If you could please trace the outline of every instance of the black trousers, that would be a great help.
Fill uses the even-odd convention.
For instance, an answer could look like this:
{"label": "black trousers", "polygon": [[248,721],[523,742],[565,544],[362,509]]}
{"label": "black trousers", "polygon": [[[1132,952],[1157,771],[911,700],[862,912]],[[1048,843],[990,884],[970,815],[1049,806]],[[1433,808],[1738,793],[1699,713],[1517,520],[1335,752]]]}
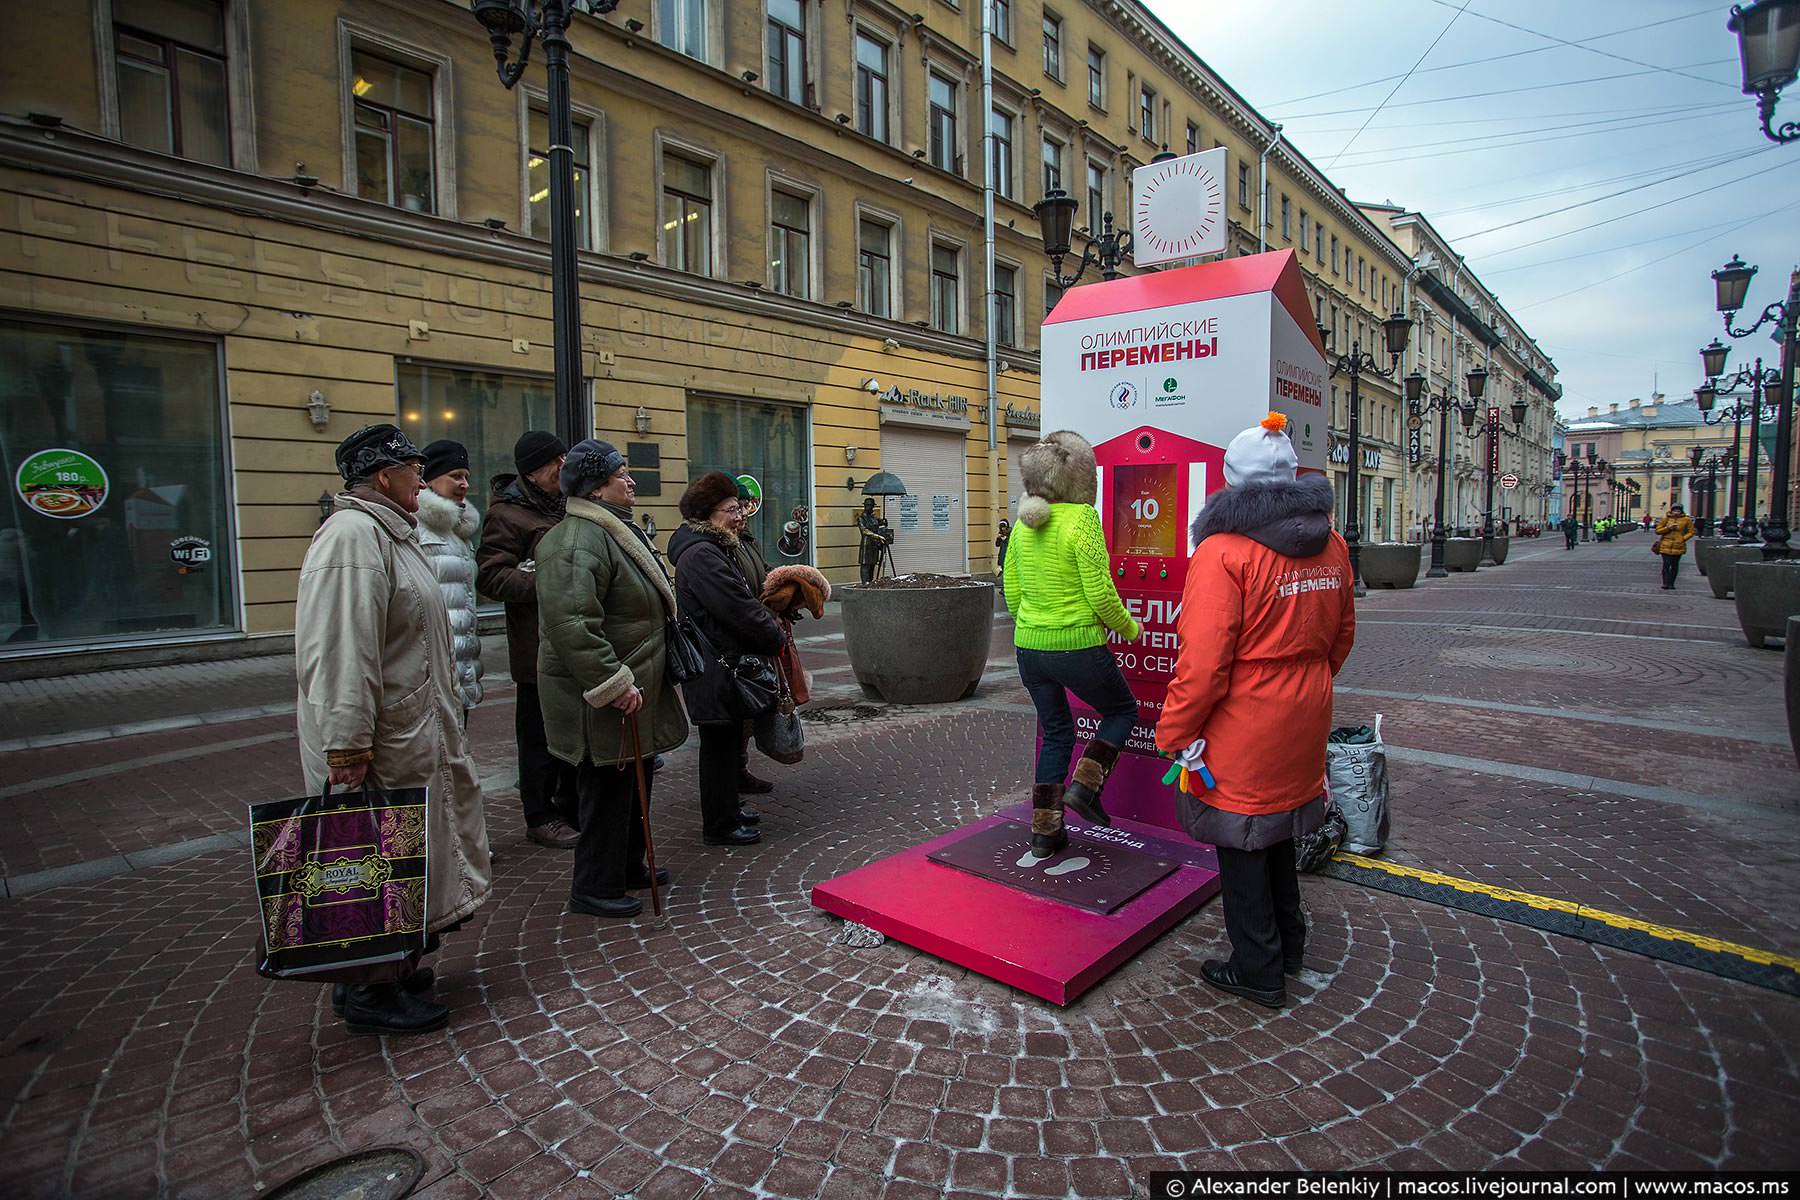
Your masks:
{"label": "black trousers", "polygon": [[699,726],[700,740],[698,759],[701,816],[704,836],[719,837],[729,834],[738,827],[739,794],[737,788],[743,744],[743,722],[734,722],[727,724],[703,724]]}
{"label": "black trousers", "polygon": [[1232,947],[1231,963],[1248,986],[1273,990],[1283,987],[1283,961],[1298,961],[1304,953],[1305,931],[1292,839],[1253,852],[1222,846],[1216,847],[1221,879],[1221,896],[1227,935]]}
{"label": "black trousers", "polygon": [[1666,588],[1673,588],[1676,583],[1682,559],[1681,555],[1662,554],[1662,585]]}
{"label": "black trousers", "polygon": [[575,768],[549,753],[538,688],[535,683],[518,682],[515,706],[515,731],[519,771],[519,794],[527,827],[539,826],[554,818],[560,818],[572,826],[578,823],[578,804]]}
{"label": "black trousers", "polygon": [[1565,531],[1565,549],[1573,549],[1576,543],[1577,531],[1571,529]]}
{"label": "black trousers", "polygon": [[[573,771],[579,803],[580,836],[574,851],[572,890],[573,894],[603,898],[623,897],[633,878],[645,872],[645,841],[636,791],[636,769],[629,761],[625,766],[597,765],[585,758]],[[645,783],[647,792],[653,788],[654,775],[645,763]]]}

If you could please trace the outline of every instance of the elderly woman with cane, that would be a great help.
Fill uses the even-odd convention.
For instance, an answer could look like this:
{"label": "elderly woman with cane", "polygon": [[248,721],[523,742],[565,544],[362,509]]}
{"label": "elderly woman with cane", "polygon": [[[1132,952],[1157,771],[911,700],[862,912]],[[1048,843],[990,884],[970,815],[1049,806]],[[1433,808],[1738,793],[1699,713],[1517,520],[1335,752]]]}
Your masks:
{"label": "elderly woman with cane", "polygon": [[636,489],[623,455],[610,443],[590,438],[571,448],[560,472],[560,487],[567,500],[567,516],[544,536],[537,546],[537,594],[540,613],[539,685],[550,752],[575,767],[581,826],[574,857],[570,912],[625,919],[642,912],[642,903],[625,892],[667,883],[667,872],[647,865],[649,778],[643,759],[679,747],[687,738],[687,722],[667,667],[667,630],[676,612],[673,588],[632,516]]}

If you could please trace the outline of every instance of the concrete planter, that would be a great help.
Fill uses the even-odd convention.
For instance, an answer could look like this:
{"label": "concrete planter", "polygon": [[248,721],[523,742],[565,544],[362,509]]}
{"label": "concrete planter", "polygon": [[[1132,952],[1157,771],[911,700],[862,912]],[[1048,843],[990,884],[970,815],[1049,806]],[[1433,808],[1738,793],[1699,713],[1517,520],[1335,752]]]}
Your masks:
{"label": "concrete planter", "polygon": [[1693,549],[1696,566],[1700,574],[1704,577],[1708,576],[1711,568],[1709,554],[1721,546],[1729,544],[1736,545],[1736,539],[1727,539],[1723,537],[1710,536],[1695,538],[1691,544]]}
{"label": "concrete planter", "polygon": [[1785,672],[1785,694],[1790,740],[1796,759],[1796,763],[1800,765],[1800,616],[1790,616],[1786,628],[1786,638],[1784,668]]}
{"label": "concrete planter", "polygon": [[1421,545],[1409,543],[1376,543],[1362,546],[1359,559],[1361,578],[1368,588],[1410,589],[1414,587],[1418,576],[1421,556]]}
{"label": "concrete planter", "polygon": [[1490,538],[1490,555],[1493,565],[1502,565],[1506,560],[1509,549],[1509,536],[1503,533]]}
{"label": "concrete planter", "polygon": [[973,694],[982,677],[989,653],[996,589],[992,583],[968,580],[936,587],[883,587],[852,585],[833,590],[841,598],[846,648],[855,678],[866,695],[897,704],[927,704],[954,701]]}
{"label": "concrete planter", "polygon": [[1707,580],[1716,599],[1730,599],[1733,590],[1735,564],[1742,562],[1761,562],[1763,557],[1759,543],[1748,546],[1735,543],[1714,548],[1711,552]]}
{"label": "concrete planter", "polygon": [[1763,649],[1766,638],[1785,638],[1790,616],[1800,613],[1800,560],[1736,562],[1734,587],[1739,621],[1749,646]]}
{"label": "concrete planter", "polygon": [[1482,551],[1482,540],[1477,537],[1455,537],[1446,539],[1445,546],[1445,570],[1456,572],[1473,572],[1478,569]]}

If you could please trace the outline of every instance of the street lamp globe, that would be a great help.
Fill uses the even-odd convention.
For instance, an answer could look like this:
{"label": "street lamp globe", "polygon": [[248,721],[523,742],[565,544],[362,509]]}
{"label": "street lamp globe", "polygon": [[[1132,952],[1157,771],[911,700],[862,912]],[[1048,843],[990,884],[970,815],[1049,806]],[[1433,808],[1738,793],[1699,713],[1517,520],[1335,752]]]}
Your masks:
{"label": "street lamp globe", "polygon": [[1045,255],[1057,261],[1068,254],[1071,246],[1074,217],[1078,206],[1075,199],[1059,188],[1053,188],[1033,207],[1038,217]]}
{"label": "street lamp globe", "polygon": [[517,35],[526,29],[525,15],[512,0],[473,0],[473,13],[479,23],[493,35]]}
{"label": "street lamp globe", "polygon": [[1727,28],[1738,35],[1743,77],[1742,91],[1749,96],[1776,93],[1794,81],[1800,68],[1800,0],[1759,0],[1745,8],[1733,6]]}
{"label": "street lamp globe", "polygon": [[1522,426],[1528,411],[1528,404],[1522,399],[1516,399],[1511,406],[1511,418],[1515,427]]}
{"label": "street lamp globe", "polygon": [[1695,390],[1696,403],[1702,413],[1710,413],[1716,405],[1717,388],[1710,378]]}
{"label": "street lamp globe", "polygon": [[1395,311],[1382,324],[1387,350],[1390,356],[1397,358],[1405,352],[1409,341],[1413,321],[1401,311]]}
{"label": "street lamp globe", "polygon": [[1467,384],[1470,396],[1474,401],[1480,401],[1483,397],[1488,374],[1484,367],[1478,366],[1467,374]]}
{"label": "street lamp globe", "polygon": [[1458,406],[1462,424],[1465,430],[1473,430],[1477,413],[1477,406],[1472,404]]}
{"label": "street lamp globe", "polygon": [[1425,377],[1416,366],[1413,371],[1404,378],[1405,396],[1409,403],[1415,403],[1420,400],[1423,394],[1426,381]]}
{"label": "street lamp globe", "polygon": [[1752,279],[1758,269],[1746,264],[1735,254],[1732,259],[1712,274],[1716,289],[1716,303],[1717,311],[1728,314],[1735,313],[1742,308]]}
{"label": "street lamp globe", "polygon": [[1709,379],[1723,375],[1730,348],[1722,343],[1715,337],[1710,344],[1701,349],[1704,373]]}

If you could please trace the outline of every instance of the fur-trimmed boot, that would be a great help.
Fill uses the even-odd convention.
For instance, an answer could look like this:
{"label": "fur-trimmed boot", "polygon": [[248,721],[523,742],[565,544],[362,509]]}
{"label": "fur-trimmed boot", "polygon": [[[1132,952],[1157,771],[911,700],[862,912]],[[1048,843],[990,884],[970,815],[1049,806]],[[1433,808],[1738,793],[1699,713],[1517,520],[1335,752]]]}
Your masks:
{"label": "fur-trimmed boot", "polygon": [[1088,745],[1076,765],[1065,798],[1067,806],[1073,809],[1085,820],[1097,826],[1110,827],[1111,822],[1101,803],[1101,794],[1120,753],[1121,748],[1095,739]]}
{"label": "fur-trimmed boot", "polygon": [[1040,784],[1033,785],[1031,797],[1032,807],[1032,839],[1030,853],[1037,858],[1048,857],[1062,850],[1067,845],[1067,836],[1063,821],[1063,786],[1058,784]]}

